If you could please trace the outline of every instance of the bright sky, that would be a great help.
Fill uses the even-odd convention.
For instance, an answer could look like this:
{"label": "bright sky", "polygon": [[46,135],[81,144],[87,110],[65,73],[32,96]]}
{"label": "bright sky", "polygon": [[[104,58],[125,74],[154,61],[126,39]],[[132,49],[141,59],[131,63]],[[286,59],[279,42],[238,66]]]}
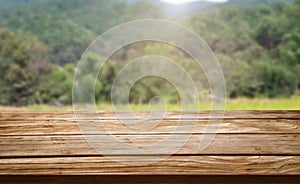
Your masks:
{"label": "bright sky", "polygon": [[191,2],[200,1],[216,2],[225,2],[228,0],[160,0],[162,1],[173,4],[182,4]]}

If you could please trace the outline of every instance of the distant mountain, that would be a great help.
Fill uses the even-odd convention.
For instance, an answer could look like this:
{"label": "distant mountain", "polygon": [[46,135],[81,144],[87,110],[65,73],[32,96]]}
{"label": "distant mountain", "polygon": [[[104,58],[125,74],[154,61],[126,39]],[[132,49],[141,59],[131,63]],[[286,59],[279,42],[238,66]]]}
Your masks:
{"label": "distant mountain", "polygon": [[[15,32],[19,32],[35,36],[42,42],[48,46],[50,54],[50,61],[54,63],[64,64],[76,61],[87,46],[95,37],[112,27],[131,20],[155,18],[166,18],[165,14],[175,21],[181,21],[189,18],[200,12],[209,11],[215,8],[220,8],[226,6],[249,6],[272,3],[280,0],[230,0],[225,3],[214,3],[205,1],[188,3],[179,5],[169,4],[159,0],[0,0],[0,28],[8,28]],[[284,0],[288,2],[293,0]]]}
{"label": "distant mountain", "polygon": [[295,0],[229,0],[228,2],[220,4],[222,5],[220,6],[246,6],[255,5],[253,6],[257,5],[266,4],[271,4],[277,2],[283,1],[284,2],[292,2]]}
{"label": "distant mountain", "polygon": [[23,35],[32,35],[36,37],[43,43],[47,45],[49,49],[50,57],[51,62],[63,65],[67,63],[73,63],[78,60],[80,56],[89,43],[99,35],[112,27],[131,20],[151,18],[165,18],[163,11],[157,6],[145,1],[141,1],[137,3],[130,4],[116,0],[0,0],[0,29],[7,28],[14,32],[18,32]]}
{"label": "distant mountain", "polygon": [[[265,4],[269,4],[280,1],[288,2],[292,2],[295,0],[228,0],[228,2],[220,3],[216,3],[205,1],[193,2],[179,5],[167,3],[163,1],[159,0],[111,0],[114,1],[119,1],[124,3],[132,4],[138,2],[142,2],[147,1],[151,3],[155,4],[161,7],[166,15],[173,19],[178,19],[180,20],[188,18],[193,15],[202,11],[205,11],[210,10],[213,8],[217,8],[229,6],[249,6]],[[3,10],[14,7],[30,3],[43,2],[49,2],[46,0],[0,0],[0,11]]]}
{"label": "distant mountain", "polygon": [[208,9],[210,7],[216,4],[211,2],[206,1],[194,2],[183,4],[178,5],[174,4],[167,3],[159,0],[152,0],[153,2],[157,4],[164,10],[165,14],[171,18],[180,20],[188,18],[196,13],[200,11],[204,11]]}
{"label": "distant mountain", "polygon": [[[292,2],[295,0],[228,0],[227,2],[221,3],[215,3],[207,1],[196,1],[184,4],[179,5],[167,3],[163,1],[159,0],[147,0],[149,1],[160,6],[164,11],[166,15],[173,19],[179,20],[186,19],[195,14],[201,12],[206,11],[217,8],[229,6],[252,6],[264,4],[269,4],[274,3],[280,1],[288,2]],[[142,0],[140,0],[120,0],[127,3],[133,3],[137,2]]]}
{"label": "distant mountain", "polygon": [[23,5],[23,4],[32,2],[35,0],[0,0],[0,12],[2,9],[2,11],[6,9],[21,5]]}
{"label": "distant mountain", "polygon": [[118,0],[120,1],[131,4],[131,3],[135,3],[141,1],[147,1],[151,3],[155,4],[161,7],[166,15],[170,18],[174,19],[178,19],[181,20],[189,17],[201,10],[207,9],[207,7],[209,7],[215,4],[215,3],[210,2],[206,1],[196,2],[192,2],[184,4],[176,5],[177,4],[172,4],[159,0]]}
{"label": "distant mountain", "polygon": [[205,1],[195,1],[190,3],[178,5],[176,5],[168,3],[158,0],[151,0],[154,2],[160,5],[164,11],[170,18],[177,19],[185,19],[197,13],[205,11],[208,11],[212,9],[231,6],[253,6],[265,4],[270,4],[281,1],[288,2],[293,2],[293,0],[228,0],[227,2],[221,3],[216,3]]}

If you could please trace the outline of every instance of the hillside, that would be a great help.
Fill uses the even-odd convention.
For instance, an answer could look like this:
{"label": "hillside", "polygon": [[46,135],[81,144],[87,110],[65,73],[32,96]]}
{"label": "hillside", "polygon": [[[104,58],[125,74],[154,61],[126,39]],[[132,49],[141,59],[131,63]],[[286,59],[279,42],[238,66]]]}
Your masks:
{"label": "hillside", "polygon": [[[75,65],[86,48],[96,37],[113,26],[132,20],[147,18],[166,18],[163,5],[148,1],[143,1],[101,0],[70,0],[66,1],[56,0],[1,0],[0,22],[0,105],[26,105],[39,103],[68,104],[72,103],[72,84]],[[283,2],[248,0],[244,1],[232,0],[226,3],[210,5],[211,9],[190,11],[183,23],[204,38],[216,55],[222,67],[227,83],[227,96],[233,98],[241,97],[260,98],[290,97],[300,92],[300,29],[299,25],[300,15],[300,0],[291,3]],[[161,55],[176,60],[185,67],[193,70],[192,59],[185,53],[175,48],[163,44],[151,43],[146,43],[127,46],[112,57],[114,61],[108,65],[104,72],[103,80],[98,80],[96,84],[97,92],[94,96],[98,102],[109,102],[111,85],[123,64],[143,55]],[[147,103],[154,96],[163,96],[167,98],[166,102],[174,104],[178,103],[178,96],[172,86],[157,79],[140,81],[131,92],[130,100],[134,103]],[[93,54],[86,58],[97,63],[101,58]],[[182,7],[190,6],[197,7],[205,4],[188,4]],[[96,68],[91,64],[86,73]],[[203,87],[204,95],[210,89]]]}
{"label": "hillside", "polygon": [[[255,6],[271,4],[277,2],[281,1],[284,2],[293,2],[293,0],[228,0],[227,2],[221,3],[216,3],[205,1],[200,1],[198,2],[196,1],[184,4],[177,5],[164,2],[160,0],[149,0],[150,3],[156,4],[161,7],[164,11],[164,12],[169,18],[182,21],[188,19],[192,16],[196,14],[201,12],[205,12],[224,7],[238,7]],[[121,0],[124,2],[131,3],[138,2],[141,0]]]}
{"label": "hillside", "polygon": [[49,47],[50,53],[50,59],[52,63],[62,64],[71,63],[75,63],[89,43],[99,35],[108,29],[119,24],[130,20],[146,18],[162,18],[165,16],[157,6],[145,2],[141,2],[133,4],[129,4],[119,1],[80,0],[70,0],[66,1],[54,0],[10,0],[0,0],[1,5],[4,4],[5,9],[0,12],[0,27],[6,27],[14,31],[23,32],[20,34],[31,34],[35,36]]}

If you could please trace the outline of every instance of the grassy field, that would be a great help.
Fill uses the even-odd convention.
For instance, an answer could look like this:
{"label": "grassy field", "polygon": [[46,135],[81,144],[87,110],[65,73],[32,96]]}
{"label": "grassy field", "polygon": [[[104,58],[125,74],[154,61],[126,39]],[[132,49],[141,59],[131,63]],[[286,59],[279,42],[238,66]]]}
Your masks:
{"label": "grassy field", "polygon": [[300,110],[300,97],[293,97],[289,99],[238,99],[232,100],[232,99],[227,101],[226,109],[229,110]]}
{"label": "grassy field", "polygon": [[[234,99],[228,99],[226,103],[226,110],[300,110],[300,97],[293,97],[289,99],[248,99],[244,98]],[[24,107],[21,109],[32,110],[72,110],[72,106],[54,107],[56,106],[44,106],[46,105],[41,106],[35,105],[37,106],[32,106]],[[131,109],[134,110],[149,110],[149,105],[145,104],[146,105],[131,105]],[[108,104],[99,104],[97,108],[99,109],[97,110],[113,110],[113,109],[112,105]],[[200,110],[209,110],[210,108],[210,103],[208,102],[204,102],[200,104]],[[180,110],[180,106],[175,104],[167,105],[167,109],[170,110]],[[127,109],[124,107],[117,108],[122,110]]]}

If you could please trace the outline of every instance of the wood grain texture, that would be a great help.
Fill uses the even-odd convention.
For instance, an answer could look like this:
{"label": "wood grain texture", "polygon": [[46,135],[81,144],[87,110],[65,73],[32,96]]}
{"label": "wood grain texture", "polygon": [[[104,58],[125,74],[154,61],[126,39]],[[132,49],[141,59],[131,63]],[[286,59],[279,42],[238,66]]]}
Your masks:
{"label": "wood grain texture", "polygon": [[[0,121],[0,135],[4,136],[5,135],[81,135],[82,132],[77,121],[75,120],[35,120],[35,121],[24,119],[26,120],[12,121]],[[217,133],[229,133],[233,134],[238,133],[248,133],[273,134],[292,133],[290,134],[300,133],[300,119],[246,119],[247,120],[239,119],[226,119],[221,122],[221,124],[216,126],[217,130]],[[103,125],[106,131],[94,129],[88,133],[91,134],[159,134],[164,133],[168,134],[174,131],[178,125],[178,121],[174,120],[152,121],[145,122],[145,124],[157,123],[157,125],[151,129],[141,130],[135,131],[125,125],[122,121],[114,120],[108,120],[96,121],[90,120],[92,121],[87,121],[86,126],[91,126],[99,124]],[[205,133],[208,122],[207,120],[188,120],[182,121],[180,126],[195,126],[194,133]],[[176,133],[190,133],[183,131],[179,131]]]}
{"label": "wood grain texture", "polygon": [[[71,120],[75,118],[74,111],[46,111],[48,112],[42,111],[4,111],[6,110],[0,112],[0,120],[14,120],[12,121],[28,119],[29,120],[35,120],[62,119]],[[299,111],[225,111],[223,119],[300,119]],[[187,111],[183,112],[177,111],[167,111],[165,116],[167,120],[172,119],[177,119],[181,117],[181,116],[185,116],[185,119],[206,119],[210,118],[211,111]],[[98,111],[97,113],[100,119],[106,120],[109,119],[118,119],[113,111]],[[148,111],[137,111],[133,113],[138,117],[143,117],[150,114]],[[130,113],[125,111],[121,111],[120,114],[124,116],[124,118],[128,117]],[[89,119],[89,113],[75,112],[82,115]],[[223,111],[213,111],[217,114],[223,115]],[[158,111],[158,114],[161,115],[161,111]],[[155,118],[155,111],[153,116]],[[213,118],[218,118],[217,116]]]}
{"label": "wood grain texture", "polygon": [[[256,155],[260,154],[265,155],[300,155],[300,134],[218,134],[207,148],[203,150],[199,150],[199,146],[202,134],[197,135],[193,134],[187,142],[176,154],[194,155],[198,154],[221,155],[227,154],[240,155]],[[72,156],[89,155],[99,155],[99,153],[92,147],[88,143],[84,136],[71,135],[67,136],[1,136],[0,149],[0,156],[5,157],[36,156],[36,157],[43,156],[72,155]],[[152,144],[159,143],[168,137],[168,135],[115,135],[116,140],[120,141],[125,144],[138,146],[142,149],[138,151],[120,147],[118,144],[106,139],[106,135],[93,135],[89,138],[95,144],[105,145],[105,149],[102,153],[106,155],[141,155],[148,154],[147,151]],[[186,137],[182,135],[174,135],[168,145],[169,146],[180,144],[181,140],[186,139]],[[159,151],[164,148],[167,144],[162,144],[157,146],[157,155],[162,154],[163,153]],[[109,150],[107,154],[105,150]]]}
{"label": "wood grain texture", "polygon": [[[124,175],[136,176],[141,175],[175,175],[180,176],[189,175],[193,176],[198,175],[225,175],[229,176],[244,175],[250,175],[273,176],[284,176],[296,176],[300,176],[300,111],[226,111],[221,125],[218,129],[218,133],[209,146],[203,150],[198,150],[201,136],[211,136],[213,132],[207,132],[206,128],[210,115],[210,111],[191,111],[182,113],[174,111],[167,112],[163,120],[158,122],[159,115],[155,115],[142,123],[156,125],[149,129],[135,130],[118,121],[118,117],[112,112],[98,111],[99,119],[84,113],[81,117],[85,117],[81,121],[87,127],[79,127],[73,111],[19,111],[2,110],[0,114],[0,175]],[[158,146],[157,151],[150,155],[142,153],[151,144],[167,139],[174,131],[182,114],[184,118],[180,121],[182,126],[187,128],[196,125],[189,141],[179,150],[167,159],[161,155],[159,150],[164,148]],[[94,141],[92,142],[110,146],[109,154],[103,156],[93,149],[82,134],[81,128],[87,128],[92,131],[84,132]],[[124,143],[142,148],[140,152],[124,150],[106,139],[107,136],[111,136]],[[190,132],[183,130],[173,135],[167,146],[175,145],[186,137]],[[131,118],[127,112],[122,112],[122,118],[131,123]],[[135,112],[138,117],[146,117],[148,112]],[[99,123],[105,127],[105,131],[96,128]],[[135,165],[125,165],[119,162],[135,163]],[[212,118],[219,120],[219,115]],[[145,165],[136,166],[137,162]],[[0,183],[4,179],[0,177]]]}
{"label": "wood grain texture", "polygon": [[172,156],[165,160],[153,164],[140,166],[126,166],[115,161],[124,159],[128,162],[137,162],[146,163],[156,161],[158,157],[140,157],[138,162],[135,157],[114,157],[113,161],[105,157],[65,157],[43,158],[29,158],[7,159],[1,159],[0,174],[34,174],[39,175],[56,174],[60,175],[63,174],[98,175],[138,175],[142,174],[151,175],[163,174],[172,175],[218,175],[222,174],[235,175],[291,175],[300,174],[300,156],[183,156]]}

